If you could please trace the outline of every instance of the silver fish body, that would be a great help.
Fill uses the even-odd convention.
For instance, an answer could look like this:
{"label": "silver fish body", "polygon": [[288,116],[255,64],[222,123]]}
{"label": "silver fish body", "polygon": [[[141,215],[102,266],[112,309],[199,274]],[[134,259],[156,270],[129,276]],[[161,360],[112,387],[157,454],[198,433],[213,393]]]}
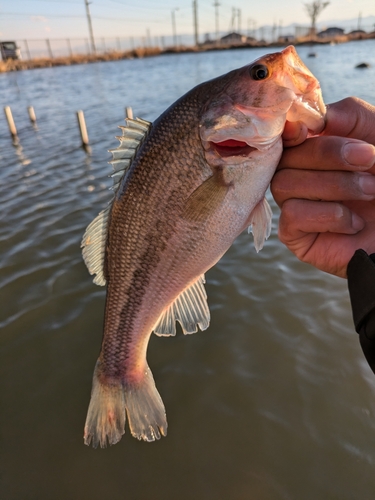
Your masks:
{"label": "silver fish body", "polygon": [[185,334],[208,328],[210,317],[204,285],[204,273],[216,263],[244,229],[251,226],[257,251],[261,249],[271,230],[271,212],[265,194],[282,152],[281,135],[286,119],[304,121],[314,134],[323,129],[325,111],[318,82],[298,58],[294,48],[290,47],[279,53],[266,56],[245,67],[200,85],[189,92],[174,104],[151,125],[141,120],[129,120],[114,156],[114,163],[120,166],[121,177],[111,206],[100,214],[87,229],[82,242],[84,258],[97,283],[107,285],[104,333],[101,351],[94,374],[93,387],[85,428],[85,443],[103,446],[116,443],[124,433],[126,414],[133,437],[152,442],[168,432],[165,410],[146,360],[147,344],[153,331],[159,335],[174,335],[176,320],[180,323]]}

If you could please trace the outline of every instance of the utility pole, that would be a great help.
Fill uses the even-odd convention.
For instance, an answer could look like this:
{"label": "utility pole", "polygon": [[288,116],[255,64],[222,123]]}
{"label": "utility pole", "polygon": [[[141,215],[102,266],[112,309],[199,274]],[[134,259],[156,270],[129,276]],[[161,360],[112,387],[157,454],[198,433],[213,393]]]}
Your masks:
{"label": "utility pole", "polygon": [[88,0],[85,0],[85,4],[87,17],[89,30],[90,37],[91,43],[91,50],[95,55],[96,51],[96,48],[95,43],[92,26]]}
{"label": "utility pole", "polygon": [[237,9],[237,30],[240,34],[241,32],[241,9]]}
{"label": "utility pole", "polygon": [[197,5],[197,0],[193,0],[193,10],[194,28],[195,46],[198,46],[199,41],[198,28],[198,24]]}
{"label": "utility pole", "polygon": [[279,26],[278,37],[281,37],[282,36],[283,26],[283,21],[281,20],[279,20]]}
{"label": "utility pole", "polygon": [[220,3],[217,1],[219,0],[215,0],[214,4],[213,5],[215,8],[215,22],[216,38],[216,42],[220,41],[219,40],[219,9]]}
{"label": "utility pole", "polygon": [[231,32],[234,32],[235,26],[234,28],[235,18],[236,10],[233,6],[232,8],[232,15],[230,29]]}
{"label": "utility pole", "polygon": [[180,9],[179,8],[175,8],[171,11],[172,19],[172,26],[173,40],[173,44],[175,48],[177,45],[176,25],[175,16],[175,12]]}

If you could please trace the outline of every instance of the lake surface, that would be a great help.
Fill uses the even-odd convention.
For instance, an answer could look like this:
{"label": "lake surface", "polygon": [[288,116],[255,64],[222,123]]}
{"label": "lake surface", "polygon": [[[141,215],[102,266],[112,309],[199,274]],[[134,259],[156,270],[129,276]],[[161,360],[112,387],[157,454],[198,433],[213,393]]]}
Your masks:
{"label": "lake surface", "polygon": [[[111,197],[107,149],[117,147],[118,125],[123,124],[125,106],[133,106],[134,114],[151,121],[182,94],[200,82],[246,64],[266,52],[262,49],[241,50],[179,55],[0,74],[0,106],[10,105],[19,131],[20,147],[13,148],[4,117],[0,121],[0,409],[0,497],[5,500],[96,499],[159,500],[260,500],[373,499],[375,495],[375,378],[364,360],[352,322],[346,282],[300,263],[277,239],[278,210],[271,199],[274,215],[272,235],[258,256],[248,234],[241,235],[221,261],[207,273],[207,291],[212,318],[209,330],[185,337],[152,338],[148,352],[149,363],[168,413],[168,437],[152,444],[135,441],[128,430],[119,444],[101,451],[83,446],[82,432],[90,396],[92,375],[101,340],[105,290],[93,284],[81,258],[80,241],[85,228]],[[301,57],[320,80],[327,104],[353,94],[375,104],[375,40],[339,45],[297,49]],[[81,149],[75,114],[78,109],[84,109],[91,143],[90,156]],[[26,113],[31,104],[35,109],[39,127],[33,128]],[[355,64],[365,61],[373,65],[367,70],[354,69]],[[318,57],[307,58],[312,49]]]}

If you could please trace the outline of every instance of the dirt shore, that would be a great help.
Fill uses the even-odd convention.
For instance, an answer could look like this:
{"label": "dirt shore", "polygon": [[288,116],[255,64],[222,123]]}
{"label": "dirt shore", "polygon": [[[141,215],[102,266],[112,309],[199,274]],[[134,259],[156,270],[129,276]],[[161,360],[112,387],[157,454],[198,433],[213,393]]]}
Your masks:
{"label": "dirt shore", "polygon": [[122,52],[118,51],[113,51],[104,53],[80,55],[73,55],[69,57],[41,58],[26,60],[14,60],[0,61],[0,73],[6,72],[66,65],[85,64],[103,61],[112,61],[124,59],[129,59],[140,58],[172,53],[187,53],[217,50],[222,50],[239,49],[261,47],[282,47],[293,43],[293,45],[312,45],[336,43],[343,43],[354,40],[361,40],[375,38],[375,32],[357,37],[352,37],[345,35],[329,39],[307,38],[302,38],[292,42],[278,43],[246,43],[230,45],[204,44],[197,47],[177,47],[162,49],[157,47],[139,48],[129,51]]}

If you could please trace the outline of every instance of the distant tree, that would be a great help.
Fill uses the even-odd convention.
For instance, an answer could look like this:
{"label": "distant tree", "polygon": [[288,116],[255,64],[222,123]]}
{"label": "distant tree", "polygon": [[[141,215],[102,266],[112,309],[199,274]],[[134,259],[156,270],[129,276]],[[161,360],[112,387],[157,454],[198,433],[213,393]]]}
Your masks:
{"label": "distant tree", "polygon": [[310,18],[311,22],[310,34],[315,36],[316,32],[316,22],[318,17],[323,10],[325,8],[329,5],[330,1],[323,2],[320,0],[315,0],[309,3],[305,3],[304,5]]}

